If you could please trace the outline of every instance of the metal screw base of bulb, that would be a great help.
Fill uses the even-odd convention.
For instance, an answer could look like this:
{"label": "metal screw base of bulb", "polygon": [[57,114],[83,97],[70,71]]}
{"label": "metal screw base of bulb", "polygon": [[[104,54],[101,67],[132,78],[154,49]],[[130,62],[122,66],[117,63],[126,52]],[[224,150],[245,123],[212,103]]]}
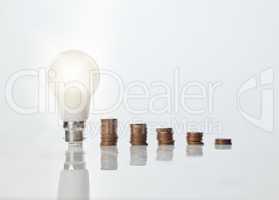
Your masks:
{"label": "metal screw base of bulb", "polygon": [[73,143],[82,142],[84,138],[83,135],[83,131],[85,127],[85,122],[83,121],[78,121],[80,122],[75,121],[73,122],[64,122],[64,124],[63,126],[65,130],[65,141],[71,143]]}

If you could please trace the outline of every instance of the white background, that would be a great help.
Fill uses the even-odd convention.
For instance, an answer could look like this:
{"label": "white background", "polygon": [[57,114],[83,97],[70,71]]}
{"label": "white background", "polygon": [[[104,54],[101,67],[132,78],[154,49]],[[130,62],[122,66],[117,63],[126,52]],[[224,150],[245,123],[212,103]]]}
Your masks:
{"label": "white background", "polygon": [[[135,119],[152,124],[150,131],[150,155],[156,155],[155,126],[169,125],[176,120],[178,125],[188,120],[201,121],[212,119],[222,125],[218,131],[208,131],[208,145],[205,149],[210,152],[197,161],[185,158],[185,132],[176,132],[177,147],[175,152],[176,158],[168,168],[157,163],[153,156],[145,171],[129,171],[128,130],[121,131],[119,170],[108,175],[102,173],[98,167],[99,151],[97,131],[87,133],[88,155],[87,160],[92,171],[91,193],[94,198],[106,197],[111,198],[201,198],[224,199],[234,196],[238,199],[264,199],[277,199],[279,195],[277,191],[278,181],[278,168],[277,101],[279,36],[279,25],[278,2],[270,0],[249,0],[221,1],[146,0],[136,1],[120,0],[116,1],[108,0],[104,1],[42,0],[0,0],[0,20],[1,24],[0,51],[2,56],[0,60],[1,94],[0,108],[2,116],[0,148],[1,163],[0,198],[22,199],[55,198],[59,172],[63,165],[64,157],[63,131],[57,122],[57,115],[46,111],[28,115],[23,115],[14,111],[6,100],[6,86],[10,76],[19,70],[47,68],[55,56],[62,51],[69,49],[81,49],[94,57],[102,70],[110,70],[119,76],[123,82],[124,92],[120,94],[122,99],[120,107],[110,112],[105,112],[89,116],[92,124],[98,124],[101,117],[117,117],[123,126]],[[190,82],[200,82],[206,86],[210,83],[221,83],[214,93],[212,111],[197,115],[185,112],[181,104],[177,105],[173,102],[168,106],[179,109],[157,114],[148,109],[142,114],[136,114],[127,109],[127,104],[124,100],[127,95],[125,91],[133,81],[140,81],[147,86],[151,96],[157,91],[150,84],[155,81],[162,81],[170,85],[173,92],[175,68],[180,70],[180,85]],[[268,121],[273,120],[273,128],[267,131],[254,125],[243,117],[237,108],[237,94],[240,87],[250,78],[258,75],[267,69],[272,69],[274,77],[273,90],[274,99],[273,113],[268,113]],[[38,83],[36,79],[26,77],[15,83],[14,92],[15,101],[22,106],[34,106],[36,103]],[[106,108],[114,102],[119,90],[112,80],[103,77],[95,97],[95,109]],[[249,91],[243,98],[243,106],[250,115],[260,118],[262,114],[261,96],[261,87]],[[228,157],[214,153],[213,139],[218,136],[227,136],[233,139],[233,150],[226,152]],[[132,175],[145,183],[138,193],[132,183]],[[151,97],[147,99],[139,99],[129,106],[146,106]],[[206,101],[194,99],[187,105],[205,107]],[[197,182],[193,181],[199,169],[196,165],[204,170]],[[105,184],[115,174],[114,184]],[[160,172],[168,174],[166,179],[162,178]],[[220,194],[218,187],[227,187]],[[169,179],[174,185],[167,186]],[[153,177],[155,171],[159,177]],[[106,185],[110,193],[106,194]],[[214,165],[219,160],[219,165]]]}

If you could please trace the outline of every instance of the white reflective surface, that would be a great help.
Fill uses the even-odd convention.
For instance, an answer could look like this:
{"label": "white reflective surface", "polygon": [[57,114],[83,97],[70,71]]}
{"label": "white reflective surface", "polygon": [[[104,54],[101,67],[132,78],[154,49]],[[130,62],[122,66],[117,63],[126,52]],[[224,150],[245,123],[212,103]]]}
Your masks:
{"label": "white reflective surface", "polygon": [[[205,146],[186,146],[183,135],[176,135],[176,146],[157,147],[154,135],[150,134],[149,147],[129,147],[128,138],[124,137],[120,139],[118,147],[108,147],[100,148],[98,138],[88,138],[84,143],[83,148],[79,147],[72,148],[67,146],[62,139],[58,140],[33,141],[29,143],[19,143],[12,149],[6,149],[1,152],[0,193],[0,199],[69,199],[69,197],[76,197],[73,199],[89,199],[260,199],[277,199],[279,194],[278,190],[279,176],[278,169],[279,165],[278,148],[276,144],[264,145],[257,145],[252,142],[244,144],[239,140],[235,139],[231,148],[214,147],[214,135],[205,135]],[[266,135],[268,139],[272,135]]]}

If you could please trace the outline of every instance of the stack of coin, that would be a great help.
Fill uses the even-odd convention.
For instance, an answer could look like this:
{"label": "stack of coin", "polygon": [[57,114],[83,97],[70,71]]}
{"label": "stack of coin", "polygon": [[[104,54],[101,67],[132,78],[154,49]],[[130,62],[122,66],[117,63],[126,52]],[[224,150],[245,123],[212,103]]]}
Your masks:
{"label": "stack of coin", "polygon": [[147,145],[147,141],[146,143],[147,137],[147,128],[146,124],[132,124],[130,125],[131,131],[131,138],[130,143],[133,145]]}
{"label": "stack of coin", "polygon": [[117,119],[102,119],[101,122],[101,146],[113,146],[117,144],[117,138],[118,140],[117,131]]}
{"label": "stack of coin", "polygon": [[188,132],[187,135],[187,143],[190,145],[203,145],[202,138],[203,140],[203,133],[201,132]]}
{"label": "stack of coin", "polygon": [[157,130],[156,128],[157,134],[157,138],[159,145],[174,145],[173,133],[172,128],[158,128]]}
{"label": "stack of coin", "polygon": [[215,144],[218,145],[232,145],[232,143],[231,139],[225,138],[218,138],[215,140]]}

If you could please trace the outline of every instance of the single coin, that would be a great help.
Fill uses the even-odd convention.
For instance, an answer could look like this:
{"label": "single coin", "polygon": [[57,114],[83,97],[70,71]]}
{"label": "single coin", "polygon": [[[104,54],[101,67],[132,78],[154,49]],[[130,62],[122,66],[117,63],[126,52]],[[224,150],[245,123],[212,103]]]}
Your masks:
{"label": "single coin", "polygon": [[187,132],[187,136],[192,137],[202,137],[203,135],[203,133],[201,132]]}
{"label": "single coin", "polygon": [[203,145],[204,143],[200,141],[188,141],[188,144],[191,145]]}
{"label": "single coin", "polygon": [[145,141],[131,141],[130,144],[133,145],[147,145],[149,144]]}
{"label": "single coin", "polygon": [[101,146],[116,146],[116,144],[114,143],[101,143]]}
{"label": "single coin", "polygon": [[143,128],[144,127],[145,129],[146,125],[147,124],[142,123],[144,124],[130,124],[130,127],[135,128]]}
{"label": "single coin", "polygon": [[175,141],[161,141],[160,140],[159,145],[174,145],[175,143]]}
{"label": "single coin", "polygon": [[157,128],[156,131],[159,132],[172,132],[172,128]]}
{"label": "single coin", "polygon": [[186,141],[190,142],[201,142],[203,140],[199,139],[190,139]]}
{"label": "single coin", "polygon": [[203,138],[203,136],[201,135],[187,135],[186,139],[187,138]]}

